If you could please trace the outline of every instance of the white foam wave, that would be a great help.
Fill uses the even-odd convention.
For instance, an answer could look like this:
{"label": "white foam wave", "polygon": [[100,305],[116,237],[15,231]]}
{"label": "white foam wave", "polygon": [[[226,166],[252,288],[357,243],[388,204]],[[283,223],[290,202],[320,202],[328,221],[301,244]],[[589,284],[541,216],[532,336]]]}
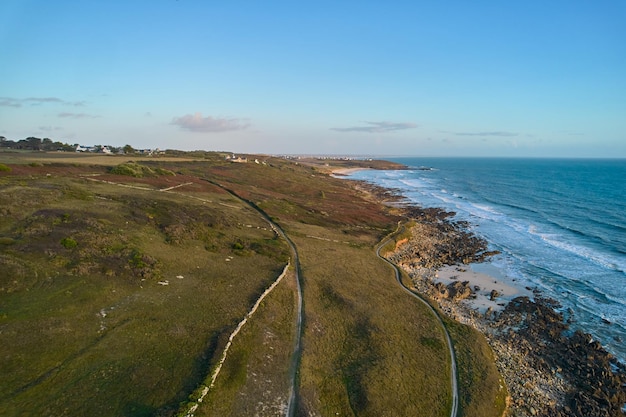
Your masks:
{"label": "white foam wave", "polygon": [[545,242],[551,246],[589,260],[603,268],[620,272],[624,272],[626,265],[622,264],[617,260],[586,247],[567,242],[563,237],[557,234],[545,233],[540,233],[536,231],[534,232]]}
{"label": "white foam wave", "polygon": [[416,178],[412,178],[410,179],[400,179],[398,182],[402,184],[411,189],[417,188],[421,188],[430,187],[429,183],[423,179]]}

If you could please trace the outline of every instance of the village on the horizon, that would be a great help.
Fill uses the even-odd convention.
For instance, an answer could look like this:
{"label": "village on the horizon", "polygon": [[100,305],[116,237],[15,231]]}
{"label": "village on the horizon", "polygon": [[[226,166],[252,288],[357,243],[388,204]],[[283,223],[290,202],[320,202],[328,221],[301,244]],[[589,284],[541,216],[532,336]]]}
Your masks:
{"label": "village on the horizon", "polygon": [[[28,151],[61,152],[94,153],[108,155],[127,155],[131,154],[135,155],[152,156],[165,155],[170,152],[185,152],[171,149],[165,150],[158,148],[153,148],[137,149],[129,144],[123,146],[101,145],[82,145],[78,143],[72,144],[65,143],[47,138],[30,137],[16,141],[8,139],[4,136],[0,136],[0,149],[4,149]],[[278,156],[285,159],[294,159],[311,158],[325,160],[365,160],[370,161],[381,158],[367,155],[324,155],[320,154],[312,155],[290,155],[284,154]],[[225,159],[234,162],[244,163],[248,162],[248,158],[242,156],[238,156],[234,153],[230,152],[226,152]]]}

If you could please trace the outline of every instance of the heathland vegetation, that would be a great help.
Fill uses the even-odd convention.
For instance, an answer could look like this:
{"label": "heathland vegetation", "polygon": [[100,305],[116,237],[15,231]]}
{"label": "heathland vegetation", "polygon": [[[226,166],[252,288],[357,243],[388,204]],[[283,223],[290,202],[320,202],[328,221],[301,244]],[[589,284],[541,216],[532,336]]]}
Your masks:
{"label": "heathland vegetation", "polygon": [[[248,156],[248,163],[229,162],[224,154],[203,152],[157,157],[80,155],[62,153],[0,152],[0,342],[4,349],[0,361],[0,415],[168,416],[186,413],[194,402],[196,416],[283,415],[292,388],[295,392],[296,415],[404,415],[449,416],[451,407],[450,360],[442,327],[423,304],[401,291],[389,266],[376,256],[376,246],[406,220],[404,209],[380,203],[385,195],[364,185],[328,175],[336,167],[394,167],[380,161],[341,161]],[[464,325],[448,322],[458,360],[461,405],[460,416],[498,416],[503,412],[505,394],[484,337]],[[208,384],[231,334],[263,293],[280,275],[293,256],[287,241],[271,227],[268,218],[282,228],[298,249],[302,295],[302,333],[297,335],[298,295],[293,264],[232,341],[218,378],[200,403],[195,403]],[[298,361],[293,362],[294,344],[301,335]],[[293,363],[298,365],[295,387],[289,377]]]}

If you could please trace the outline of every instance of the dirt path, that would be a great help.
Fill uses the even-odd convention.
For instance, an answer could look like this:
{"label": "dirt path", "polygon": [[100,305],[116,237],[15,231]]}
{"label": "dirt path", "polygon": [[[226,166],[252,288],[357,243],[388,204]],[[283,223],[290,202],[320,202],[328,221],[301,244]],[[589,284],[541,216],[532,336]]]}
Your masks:
{"label": "dirt path", "polygon": [[451,376],[452,404],[450,417],[457,417],[459,407],[456,357],[451,339],[448,331],[442,319],[435,309],[424,299],[418,294],[412,291],[402,282],[400,269],[393,263],[380,255],[381,248],[385,246],[391,239],[391,236],[380,243],[376,251],[377,256],[393,267],[397,283],[401,286],[403,290],[420,301],[427,306],[437,319],[441,326],[444,332],[451,360]]}
{"label": "dirt path", "polygon": [[270,225],[275,232],[285,239],[289,246],[292,254],[298,296],[297,305],[296,333],[289,372],[290,386],[290,391],[285,416],[290,417],[295,416],[296,412],[298,384],[297,376],[300,363],[301,355],[302,319],[302,292],[300,276],[301,268],[297,248],[294,243],[279,225],[272,220],[262,209],[252,202],[240,196],[236,193],[220,184],[207,179],[207,181],[221,188],[236,198],[245,203],[258,212]]}
{"label": "dirt path", "polygon": [[[300,263],[297,248],[293,242],[279,225],[271,220],[270,216],[252,202],[243,198],[233,191],[216,182],[206,179],[204,180],[224,190],[256,211],[267,221],[272,229],[288,243],[292,255],[298,296],[297,305],[296,333],[289,371],[290,386],[288,402],[286,408],[286,417],[293,417],[296,411],[298,383],[297,378],[301,355],[302,317],[302,293],[300,277]],[[252,308],[231,334],[218,365],[212,375],[209,386],[204,386],[198,399],[194,403],[184,416],[191,417],[215,383],[233,340],[243,326],[256,310],[262,301],[276,286],[280,282],[290,266],[291,262],[286,265],[283,272],[274,282],[260,297]],[[85,176],[80,176],[87,180],[104,183],[151,192],[168,192],[189,197],[188,195],[172,191],[172,190],[192,183],[186,183],[162,189],[157,189],[117,183]]]}

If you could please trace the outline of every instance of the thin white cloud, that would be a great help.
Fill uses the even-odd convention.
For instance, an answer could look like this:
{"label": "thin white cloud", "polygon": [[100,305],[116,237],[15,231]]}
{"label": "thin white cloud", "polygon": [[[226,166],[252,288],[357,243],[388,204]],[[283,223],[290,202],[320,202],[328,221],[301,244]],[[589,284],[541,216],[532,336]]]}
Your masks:
{"label": "thin white cloud", "polygon": [[99,116],[82,113],[81,113],[62,112],[57,115],[59,118],[63,118],[82,119],[95,118],[99,117]]}
{"label": "thin white cloud", "polygon": [[84,106],[87,103],[84,101],[69,101],[61,99],[57,97],[30,97],[21,99],[17,98],[9,97],[0,97],[0,106],[9,107],[14,107],[18,108],[23,106],[21,105],[40,105],[44,104],[53,103],[71,106],[80,107]]}
{"label": "thin white cloud", "polygon": [[44,132],[48,132],[57,131],[63,130],[63,128],[56,126],[39,126],[39,130]]}
{"label": "thin white cloud", "polygon": [[517,133],[502,131],[484,131],[482,132],[453,132],[455,135],[460,136],[487,136],[506,137],[510,137],[519,136],[519,134]]}
{"label": "thin white cloud", "polygon": [[202,113],[196,113],[173,118],[171,124],[176,125],[185,130],[196,132],[221,132],[247,129],[251,124],[245,122],[241,119],[235,118],[215,118],[211,116],[202,117]]}
{"label": "thin white cloud", "polygon": [[378,122],[364,121],[368,126],[357,126],[347,127],[333,128],[329,129],[341,132],[356,132],[377,133],[381,133],[401,130],[412,129],[418,127],[418,125],[414,123],[404,122],[390,122],[384,121]]}
{"label": "thin white cloud", "polygon": [[10,98],[4,97],[0,97],[0,106],[7,107],[21,107],[21,103],[17,100]]}

